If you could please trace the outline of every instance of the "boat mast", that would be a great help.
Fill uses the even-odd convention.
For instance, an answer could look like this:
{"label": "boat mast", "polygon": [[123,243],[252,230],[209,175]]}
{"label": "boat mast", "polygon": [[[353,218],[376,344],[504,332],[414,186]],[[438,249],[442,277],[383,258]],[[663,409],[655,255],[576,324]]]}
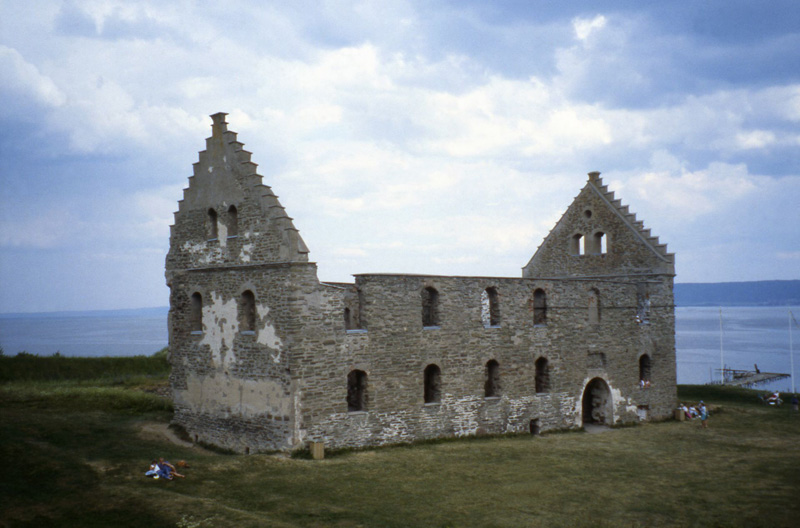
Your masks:
{"label": "boat mast", "polygon": [[720,357],[721,365],[720,369],[721,375],[721,384],[724,385],[725,381],[724,359],[723,342],[723,329],[722,310],[720,306],[719,311],[720,335]]}
{"label": "boat mast", "polygon": [[792,393],[795,394],[795,379],[794,375],[793,354],[792,322],[796,323],[793,314],[791,310],[789,310],[789,333],[790,355],[790,368],[792,384]]}

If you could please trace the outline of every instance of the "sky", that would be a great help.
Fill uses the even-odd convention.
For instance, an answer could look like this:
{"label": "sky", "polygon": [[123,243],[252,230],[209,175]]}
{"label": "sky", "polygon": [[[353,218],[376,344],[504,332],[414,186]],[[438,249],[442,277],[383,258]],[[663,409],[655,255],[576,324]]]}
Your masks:
{"label": "sky", "polygon": [[794,0],[668,2],[403,0],[359,1],[31,1],[0,0],[0,313],[132,308],[168,305],[164,266],[173,215],[211,126],[209,115],[222,111],[301,232],[322,281],[352,281],[352,273],[400,273],[516,277],[594,170],[676,255],[677,283],[800,279],[800,8]]}

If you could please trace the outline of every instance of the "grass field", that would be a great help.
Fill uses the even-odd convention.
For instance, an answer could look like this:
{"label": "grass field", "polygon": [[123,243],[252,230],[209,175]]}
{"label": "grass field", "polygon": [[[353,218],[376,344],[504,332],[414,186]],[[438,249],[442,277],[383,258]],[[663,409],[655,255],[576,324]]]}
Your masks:
{"label": "grass field", "polygon": [[[355,526],[602,526],[712,526],[775,527],[800,525],[800,420],[788,407],[761,407],[752,391],[704,386],[679,387],[680,398],[692,402],[702,398],[718,407],[704,431],[696,423],[664,422],[615,429],[599,434],[569,433],[455,440],[335,454],[322,462],[276,455],[225,455],[174,443],[159,433],[170,420],[171,404],[156,393],[166,382],[165,373],[152,374],[161,358],[144,358],[139,365],[96,376],[54,374],[0,383],[0,468],[0,526],[114,527]],[[148,479],[143,475],[151,458],[187,459],[186,479],[167,482]],[[21,368],[4,363],[15,358],[0,357],[0,372]]]}

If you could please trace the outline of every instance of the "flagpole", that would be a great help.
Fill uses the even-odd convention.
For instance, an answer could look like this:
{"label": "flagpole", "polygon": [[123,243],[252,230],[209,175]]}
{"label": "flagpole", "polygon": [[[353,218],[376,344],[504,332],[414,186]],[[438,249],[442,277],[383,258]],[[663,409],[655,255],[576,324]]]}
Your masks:
{"label": "flagpole", "polygon": [[793,354],[793,346],[792,329],[792,325],[794,318],[791,310],[789,310],[789,331],[790,353],[790,363],[792,386],[792,393],[795,394],[795,379],[794,375]]}
{"label": "flagpole", "polygon": [[723,331],[722,310],[720,306],[719,310],[720,332],[720,352],[721,370],[720,368],[721,376],[721,383],[723,386],[725,381],[724,366],[724,362],[723,339]]}

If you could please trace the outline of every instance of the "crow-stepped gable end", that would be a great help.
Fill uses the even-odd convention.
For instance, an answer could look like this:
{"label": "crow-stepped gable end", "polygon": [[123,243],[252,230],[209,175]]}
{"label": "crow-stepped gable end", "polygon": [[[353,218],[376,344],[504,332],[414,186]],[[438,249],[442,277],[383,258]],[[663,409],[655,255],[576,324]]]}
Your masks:
{"label": "crow-stepped gable end", "polygon": [[597,173],[590,173],[588,182],[523,269],[522,278],[503,278],[378,274],[357,274],[353,283],[321,283],[301,235],[233,132],[228,130],[224,112],[213,115],[212,134],[200,156],[174,219],[165,274],[170,291],[169,343],[175,420],[194,440],[245,453],[303,448],[309,440],[334,448],[379,445],[450,436],[581,428],[585,423],[613,424],[669,417],[676,403],[676,388],[673,289],[674,257],[608,190]]}

